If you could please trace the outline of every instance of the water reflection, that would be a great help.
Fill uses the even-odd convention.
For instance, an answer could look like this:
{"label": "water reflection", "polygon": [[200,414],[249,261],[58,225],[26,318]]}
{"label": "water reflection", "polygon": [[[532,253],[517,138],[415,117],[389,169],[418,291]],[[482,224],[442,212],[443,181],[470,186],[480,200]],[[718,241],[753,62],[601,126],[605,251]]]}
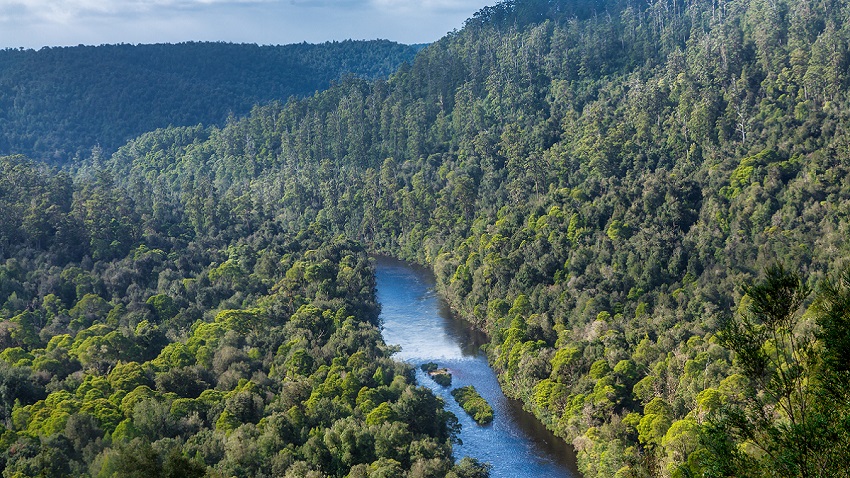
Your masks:
{"label": "water reflection", "polygon": [[[457,415],[463,427],[460,437],[463,443],[455,447],[457,457],[468,455],[492,463],[491,477],[578,477],[572,448],[549,431],[530,414],[524,411],[519,402],[507,399],[502,393],[496,377],[479,348],[487,339],[468,323],[453,317],[447,305],[433,290],[434,278],[428,271],[393,259],[378,256],[376,260],[377,272],[378,298],[382,305],[383,337],[388,344],[402,346],[396,357],[417,366],[417,381],[443,398],[447,408]],[[484,427],[477,425],[456,403],[449,393],[451,389],[472,384],[493,407],[495,418],[491,425]],[[432,360],[453,373],[453,382],[450,388],[439,386],[418,369],[418,364]]]}

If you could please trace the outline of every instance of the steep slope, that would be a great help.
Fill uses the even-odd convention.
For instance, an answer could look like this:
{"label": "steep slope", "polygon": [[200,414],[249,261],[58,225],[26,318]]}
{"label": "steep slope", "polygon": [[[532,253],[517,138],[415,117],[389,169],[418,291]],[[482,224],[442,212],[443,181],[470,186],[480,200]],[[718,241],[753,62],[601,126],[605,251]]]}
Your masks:
{"label": "steep slope", "polygon": [[[381,251],[434,266],[443,291],[460,314],[478,323],[493,339],[488,350],[509,394],[520,399],[550,427],[575,444],[587,477],[709,472],[698,428],[704,424],[708,395],[732,404],[744,380],[729,350],[720,345],[717,334],[741,300],[743,284],[755,281],[761,270],[776,261],[806,274],[810,285],[846,266],[850,251],[844,238],[850,229],[848,165],[848,6],[841,2],[731,1],[727,2],[572,2],[511,1],[480,12],[466,27],[423,50],[411,65],[384,82],[349,81],[313,98],[263,108],[219,131],[157,131],[128,144],[114,156],[111,165],[140,201],[152,201],[151,207],[183,212],[174,220],[203,232],[209,215],[236,209],[247,230],[262,217],[275,216],[293,227],[346,233]],[[802,454],[837,456],[811,448]]]}
{"label": "steep slope", "polygon": [[312,94],[329,86],[330,82],[349,74],[366,78],[386,77],[405,61],[409,61],[420,47],[402,45],[387,41],[346,41],[315,45],[305,44],[278,46],[214,43],[186,43],[174,45],[106,45],[95,47],[44,48],[38,51],[9,49],[0,51],[0,154],[21,154],[64,162],[78,155],[89,157],[92,147],[99,146],[109,154],[126,141],[144,132],[171,125],[222,124],[229,114],[244,115],[254,104]]}
{"label": "steep slope", "polygon": [[19,157],[0,157],[0,214],[0,377],[0,466],[8,476],[163,477],[245,476],[252,477],[437,476],[483,478],[488,468],[468,458],[455,463],[452,448],[458,421],[428,389],[415,385],[412,367],[392,359],[379,329],[374,268],[363,245],[306,230],[286,230],[274,220],[265,221],[258,230],[246,236],[227,220],[215,221],[209,235],[188,238],[184,230],[140,227],[151,211],[137,205],[102,171],[91,179],[76,179]]}
{"label": "steep slope", "polygon": [[[272,219],[283,229],[323,238],[344,234],[380,251],[433,266],[444,294],[459,313],[478,324],[492,338],[487,350],[508,394],[523,401],[545,424],[575,445],[585,476],[846,476],[848,383],[841,334],[850,320],[846,299],[850,280],[822,282],[848,268],[850,221],[850,131],[848,4],[837,1],[735,1],[577,2],[518,0],[483,10],[458,31],[420,52],[412,62],[384,82],[349,79],[313,97],[255,108],[250,115],[220,128],[168,128],[148,133],[120,148],[105,165],[138,211],[136,243],[149,231],[171,231],[183,241],[210,236],[225,242],[253,235]],[[86,246],[93,256],[121,257],[132,244],[108,243],[93,236]],[[787,336],[809,340],[806,357],[781,345]],[[775,262],[804,274],[803,283],[775,267],[763,282],[760,272]],[[761,296],[776,299],[781,320],[771,320]],[[801,315],[812,299],[803,286],[823,284],[816,305]],[[775,389],[776,373],[796,386],[792,391]],[[38,248],[64,229],[46,229]],[[80,174],[96,174],[104,165],[93,163]],[[770,367],[751,367],[765,360],[778,357]],[[798,414],[799,400],[812,406]]]}

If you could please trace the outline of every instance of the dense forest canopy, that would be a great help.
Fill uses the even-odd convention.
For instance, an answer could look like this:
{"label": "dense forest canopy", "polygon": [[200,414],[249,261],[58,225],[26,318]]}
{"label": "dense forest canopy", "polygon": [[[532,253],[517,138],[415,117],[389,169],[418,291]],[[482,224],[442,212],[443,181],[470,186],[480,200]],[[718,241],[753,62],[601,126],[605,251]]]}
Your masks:
{"label": "dense forest canopy", "polygon": [[[85,379],[110,381],[100,358],[91,359],[83,343],[133,337],[160,326],[166,331],[167,347],[188,349],[201,381],[227,395],[241,386],[212,376],[222,341],[200,344],[209,328],[279,327],[282,343],[267,349],[246,340],[230,344],[271,381],[262,410],[285,394],[287,381],[275,388],[276,360],[294,367],[305,379],[303,394],[287,400],[300,414],[308,415],[313,393],[341,403],[337,422],[323,424],[328,431],[347,422],[368,435],[362,456],[317,433],[288,445],[280,469],[364,477],[392,459],[411,476],[441,476],[452,465],[447,461],[452,421],[424,431],[407,422],[400,403],[410,382],[386,383],[392,361],[358,375],[366,389],[388,387],[385,407],[372,398],[368,414],[343,386],[325,385],[334,370],[334,352],[319,352],[349,314],[377,335],[364,250],[389,254],[433,267],[440,288],[457,312],[487,332],[486,349],[506,394],[521,400],[541,421],[575,446],[584,476],[847,476],[846,458],[850,452],[850,4],[836,0],[507,1],[481,11],[463,27],[420,52],[385,81],[348,78],[315,96],[260,106],[221,127],[172,127],[145,133],[108,158],[94,156],[73,178],[13,158],[4,161],[22,179],[5,186],[0,206],[9,219],[0,237],[4,259],[0,300],[5,297],[7,383],[27,383],[18,403],[6,400],[6,444],[29,443],[34,456],[71,421],[36,419],[48,391],[55,403],[88,393],[79,391]],[[204,440],[223,440],[231,428],[265,456],[261,415],[221,416],[199,404]],[[169,467],[161,440],[177,439],[191,465],[230,474],[231,455],[198,455],[187,432],[131,436]],[[380,416],[408,427],[409,455],[380,456],[372,424]],[[121,453],[123,435],[102,438],[89,458],[75,458],[95,474]],[[165,265],[142,286],[130,273],[138,257],[160,250]],[[51,354],[77,357],[73,370],[44,373],[35,367]],[[168,370],[135,358],[155,386]],[[302,334],[308,337],[304,354],[283,346]],[[468,460],[455,466],[454,474],[484,472]],[[359,264],[356,277],[344,270],[346,250]],[[413,455],[415,441],[429,440],[430,454]],[[306,324],[296,305],[314,305],[315,311]],[[371,356],[388,359],[377,336]],[[422,398],[429,412],[441,417],[441,406]],[[393,374],[404,376],[404,367],[394,365]],[[157,395],[156,404],[178,397]]]}
{"label": "dense forest canopy", "polygon": [[[148,229],[145,214],[106,173],[75,183],[67,176],[21,158],[0,158],[3,175],[0,209],[14,220],[3,224],[29,231],[46,227],[43,240],[8,243],[0,269],[2,303],[0,329],[0,465],[4,476],[200,477],[205,476],[427,476],[482,477],[488,468],[471,459],[454,460],[451,447],[458,430],[457,420],[429,390],[415,385],[412,368],[392,359],[380,335],[373,268],[362,245],[309,230],[289,231],[271,219],[250,234],[231,220],[216,220],[216,234],[186,238],[183,230]],[[39,223],[28,206],[52,213]]]}
{"label": "dense forest canopy", "polygon": [[384,40],[266,46],[220,43],[194,43],[143,45],[113,45],[43,48],[39,50],[0,49],[0,154],[23,154],[64,164],[79,155],[86,156],[96,144],[110,154],[128,140],[145,132],[161,127],[223,124],[229,115],[244,116],[255,104],[312,94],[329,86],[331,82],[349,75],[366,78],[386,77],[402,63],[410,61],[421,46],[407,46]]}

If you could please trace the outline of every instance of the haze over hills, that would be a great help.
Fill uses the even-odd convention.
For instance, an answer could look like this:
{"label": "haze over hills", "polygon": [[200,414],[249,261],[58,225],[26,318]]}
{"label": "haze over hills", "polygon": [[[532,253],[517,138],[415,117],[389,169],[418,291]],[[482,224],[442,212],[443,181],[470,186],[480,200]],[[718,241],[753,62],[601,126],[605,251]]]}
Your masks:
{"label": "haze over hills", "polygon": [[10,49],[0,51],[0,154],[25,154],[35,158],[66,162],[77,156],[88,157],[93,146],[99,146],[108,154],[130,139],[144,132],[167,126],[222,125],[229,115],[242,116],[253,106],[275,100],[284,101],[291,96],[305,96],[328,87],[331,82],[349,75],[370,79],[387,76],[403,62],[410,61],[421,46],[407,46],[388,41],[376,40],[271,46],[219,43],[195,43],[144,45],[113,45],[43,48],[37,51]]}
{"label": "haze over hills", "polygon": [[[171,127],[146,133],[122,146],[107,160],[90,161],[74,179],[17,158],[3,160],[6,173],[15,177],[0,194],[3,297],[5,375],[22,383],[19,403],[4,395],[5,443],[27,446],[29,455],[6,455],[7,469],[32,470],[50,454],[52,440],[73,440],[65,452],[72,467],[108,474],[129,468],[128,442],[150,450],[148,463],[243,475],[482,476],[487,472],[471,460],[451,465],[451,420],[381,348],[365,251],[380,252],[429,266],[454,310],[489,334],[488,354],[507,395],[520,400],[548,427],[574,445],[584,477],[849,476],[844,460],[850,453],[850,243],[850,97],[850,5],[839,1],[697,0],[686,2],[511,0],[481,11],[460,30],[425,48],[386,80],[347,79],[313,96],[267,104],[219,128]],[[135,351],[131,368],[113,344]],[[197,420],[181,422],[184,410],[197,410]],[[180,388],[178,378],[189,375],[193,389]],[[61,367],[53,362],[67,355],[77,360]],[[171,458],[165,444],[184,453]]]}

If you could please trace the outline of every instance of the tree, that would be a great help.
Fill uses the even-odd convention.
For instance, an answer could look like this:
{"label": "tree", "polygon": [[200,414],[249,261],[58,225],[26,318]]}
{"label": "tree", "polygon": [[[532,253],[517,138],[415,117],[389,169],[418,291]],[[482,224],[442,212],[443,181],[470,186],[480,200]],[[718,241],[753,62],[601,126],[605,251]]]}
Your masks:
{"label": "tree", "polygon": [[475,458],[463,457],[452,469],[446,476],[449,478],[489,478],[490,465],[486,463],[482,463]]}
{"label": "tree", "polygon": [[146,304],[150,306],[156,317],[158,324],[172,318],[179,310],[172,297],[166,294],[157,294],[147,299]]}
{"label": "tree", "polygon": [[163,477],[163,466],[158,456],[148,441],[137,438],[128,443],[120,444],[117,449],[113,449],[106,455],[96,476],[100,478],[112,478],[123,477],[134,478]]}
{"label": "tree", "polygon": [[846,466],[846,457],[850,455],[850,408],[850,267],[835,278],[825,280],[819,289],[814,308],[819,329],[817,336],[822,345],[820,352],[823,363],[817,370],[816,381],[816,401],[814,413],[817,418],[818,429],[814,436],[820,470],[844,470],[844,476],[850,474]]}
{"label": "tree", "polygon": [[[776,473],[788,476],[821,476],[823,443],[819,436],[825,431],[818,405],[817,386],[815,381],[818,364],[814,334],[800,311],[811,291],[798,274],[784,270],[783,266],[775,265],[766,269],[764,279],[743,289],[747,294],[742,301],[746,308],[738,320],[730,321],[720,335],[722,343],[736,353],[736,363],[748,381],[740,396],[710,415],[704,441],[718,459],[708,467],[723,472],[746,472],[766,476]],[[735,446],[736,441],[751,443],[758,449],[757,453],[745,451]]]}

